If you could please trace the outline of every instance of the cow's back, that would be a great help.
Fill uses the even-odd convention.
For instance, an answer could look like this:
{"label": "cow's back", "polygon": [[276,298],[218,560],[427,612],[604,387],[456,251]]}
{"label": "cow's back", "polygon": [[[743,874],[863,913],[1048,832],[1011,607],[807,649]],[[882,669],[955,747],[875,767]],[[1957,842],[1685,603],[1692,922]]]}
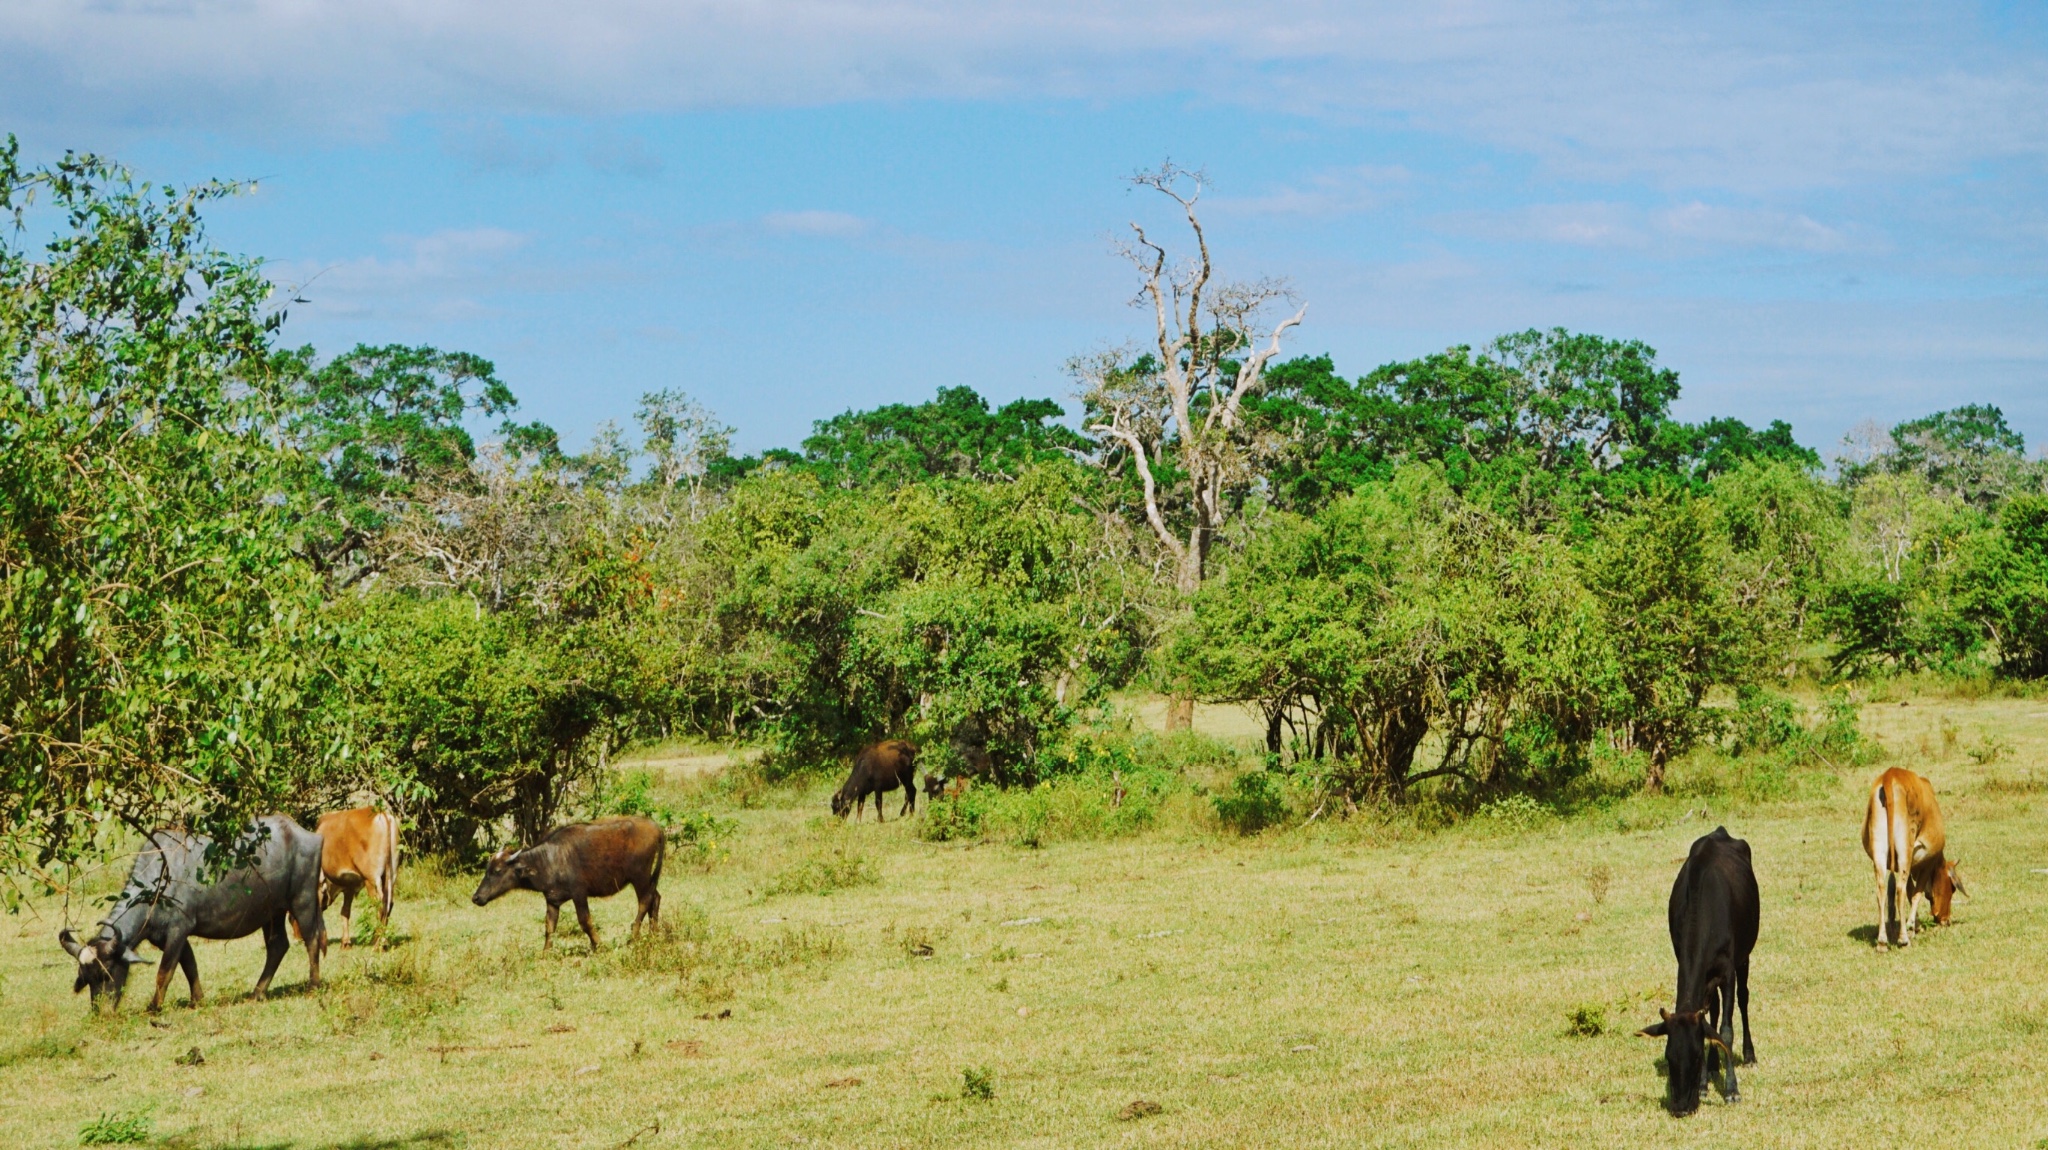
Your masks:
{"label": "cow's back", "polygon": [[659,824],[641,816],[621,816],[557,827],[542,842],[555,850],[554,868],[590,896],[605,897],[638,880],[645,881],[658,871],[658,861],[664,846],[664,833]]}
{"label": "cow's back", "polygon": [[864,774],[874,780],[906,781],[914,772],[915,746],[901,739],[891,739],[873,745],[862,751],[855,764],[856,775]]}
{"label": "cow's back", "polygon": [[1880,869],[1904,873],[1941,858],[1945,850],[1945,825],[1930,781],[1909,770],[1895,767],[1885,770],[1873,784],[1866,810],[1863,840],[1866,851]]}
{"label": "cow's back", "polygon": [[1668,906],[1668,922],[1674,953],[1683,972],[1690,965],[1709,961],[1724,936],[1734,948],[1731,958],[1751,952],[1760,931],[1760,895],[1747,842],[1728,835],[1724,827],[1695,840],[1673,886]]}
{"label": "cow's back", "polygon": [[319,819],[317,831],[322,840],[322,869],[329,878],[351,875],[366,879],[395,871],[397,846],[395,818],[384,812],[367,807],[326,813]]}

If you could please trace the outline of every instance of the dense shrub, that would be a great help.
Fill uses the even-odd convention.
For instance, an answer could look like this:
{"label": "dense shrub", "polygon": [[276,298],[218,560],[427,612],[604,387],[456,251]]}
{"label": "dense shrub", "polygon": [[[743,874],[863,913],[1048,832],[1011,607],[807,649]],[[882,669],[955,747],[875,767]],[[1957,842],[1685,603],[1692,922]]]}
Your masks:
{"label": "dense shrub", "polygon": [[1212,796],[1211,800],[1219,820],[1228,828],[1242,835],[1250,835],[1283,822],[1289,811],[1281,788],[1271,771],[1259,770],[1244,773],[1235,779],[1226,793]]}

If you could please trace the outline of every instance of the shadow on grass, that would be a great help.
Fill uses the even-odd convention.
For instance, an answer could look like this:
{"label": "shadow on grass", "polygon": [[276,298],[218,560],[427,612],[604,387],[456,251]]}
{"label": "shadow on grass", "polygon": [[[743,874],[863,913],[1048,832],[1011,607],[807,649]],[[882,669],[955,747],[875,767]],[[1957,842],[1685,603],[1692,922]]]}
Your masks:
{"label": "shadow on grass", "polygon": [[1846,932],[1846,937],[1863,944],[1868,945],[1874,944],[1877,938],[1877,927],[1871,923],[1852,928]]}
{"label": "shadow on grass", "polygon": [[412,1134],[386,1138],[364,1137],[337,1142],[306,1144],[290,1141],[212,1143],[204,1144],[173,1139],[162,1144],[175,1150],[427,1150],[431,1148],[455,1148],[467,1145],[464,1135],[452,1131],[433,1129]]}
{"label": "shadow on grass", "polygon": [[322,987],[316,987],[303,981],[282,985],[273,984],[261,998],[252,990],[231,996],[216,996],[208,998],[210,1003],[216,1001],[234,1004],[260,1003],[265,1001],[305,997],[319,993]]}

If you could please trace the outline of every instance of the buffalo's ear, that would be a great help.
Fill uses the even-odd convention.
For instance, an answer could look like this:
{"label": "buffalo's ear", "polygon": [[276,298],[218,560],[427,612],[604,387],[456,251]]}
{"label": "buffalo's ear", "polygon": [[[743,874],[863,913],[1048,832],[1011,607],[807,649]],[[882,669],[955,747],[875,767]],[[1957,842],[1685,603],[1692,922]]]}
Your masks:
{"label": "buffalo's ear", "polygon": [[1646,1037],[1665,1037],[1668,1031],[1667,1022],[1661,1021],[1658,1023],[1652,1024],[1637,1032],[1635,1036]]}
{"label": "buffalo's ear", "polygon": [[82,947],[70,928],[64,928],[59,931],[57,936],[60,944],[70,956],[76,959]]}

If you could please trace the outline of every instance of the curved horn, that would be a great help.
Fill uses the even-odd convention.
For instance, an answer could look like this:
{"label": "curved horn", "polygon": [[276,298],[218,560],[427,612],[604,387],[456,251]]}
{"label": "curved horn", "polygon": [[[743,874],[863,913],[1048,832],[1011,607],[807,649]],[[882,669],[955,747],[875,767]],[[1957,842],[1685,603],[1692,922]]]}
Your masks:
{"label": "curved horn", "polygon": [[70,928],[64,928],[59,931],[57,936],[60,944],[68,954],[75,958],[79,956],[82,946]]}

